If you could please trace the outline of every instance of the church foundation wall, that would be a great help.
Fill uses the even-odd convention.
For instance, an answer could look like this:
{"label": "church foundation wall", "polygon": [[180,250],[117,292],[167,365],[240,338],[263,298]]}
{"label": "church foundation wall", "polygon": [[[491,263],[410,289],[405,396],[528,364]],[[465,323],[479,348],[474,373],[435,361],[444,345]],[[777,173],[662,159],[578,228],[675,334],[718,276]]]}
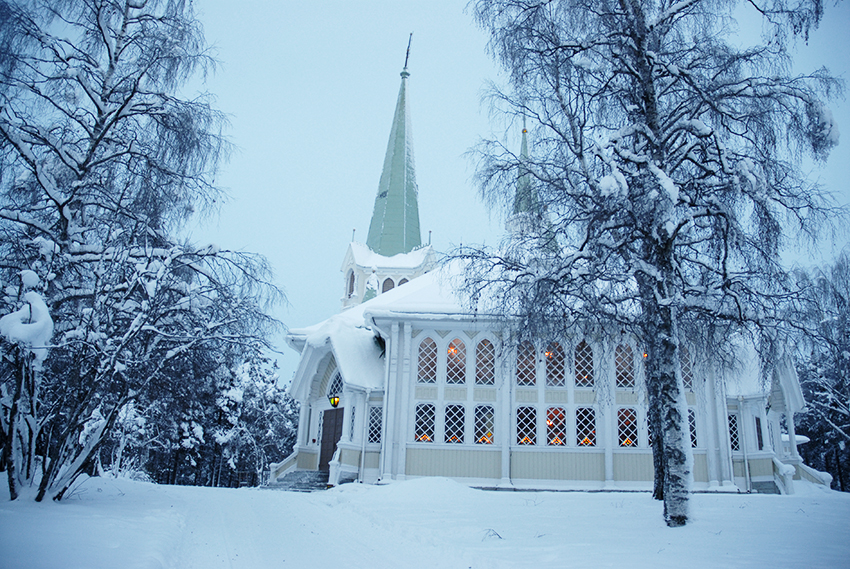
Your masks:
{"label": "church foundation wall", "polygon": [[574,452],[546,452],[524,451],[512,450],[510,475],[512,479],[575,480],[597,480],[601,481],[605,479],[605,468],[604,453]]}
{"label": "church foundation wall", "polygon": [[652,481],[654,476],[653,458],[651,453],[615,453],[613,456],[613,466],[614,480],[619,481]]}
{"label": "church foundation wall", "polygon": [[472,478],[492,478],[497,479],[501,477],[501,452],[497,450],[473,450],[426,448],[408,448],[406,452],[406,476],[438,476]]}

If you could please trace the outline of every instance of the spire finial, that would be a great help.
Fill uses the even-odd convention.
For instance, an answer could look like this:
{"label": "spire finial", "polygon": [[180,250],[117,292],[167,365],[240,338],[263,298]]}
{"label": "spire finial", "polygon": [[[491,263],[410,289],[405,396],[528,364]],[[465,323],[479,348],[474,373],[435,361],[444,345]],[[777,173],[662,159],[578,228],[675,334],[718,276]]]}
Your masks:
{"label": "spire finial", "polygon": [[409,38],[409,42],[407,47],[405,59],[404,68],[406,70],[408,66],[408,62],[412,40],[412,36],[413,34],[411,31]]}

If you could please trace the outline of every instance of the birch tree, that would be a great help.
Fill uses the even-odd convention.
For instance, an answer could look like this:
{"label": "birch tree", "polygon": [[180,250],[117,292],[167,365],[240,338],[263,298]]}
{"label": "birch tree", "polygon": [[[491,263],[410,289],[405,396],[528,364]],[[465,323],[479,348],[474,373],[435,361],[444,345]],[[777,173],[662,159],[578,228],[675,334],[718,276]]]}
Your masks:
{"label": "birch tree", "polygon": [[813,237],[832,211],[822,191],[803,176],[799,161],[804,154],[823,161],[839,136],[824,101],[842,86],[823,69],[806,76],[790,76],[789,42],[816,26],[823,10],[819,2],[786,3],[782,0],[746,3],[762,14],[768,30],[766,44],[746,49],[733,46],[732,12],[740,3],[711,0],[551,0],[481,0],[472,3],[476,19],[490,35],[489,48],[506,71],[509,89],[493,91],[494,107],[528,122],[532,147],[527,156],[517,155],[497,141],[484,141],[477,149],[481,192],[490,204],[508,204],[520,176],[527,180],[545,213],[528,218],[525,229],[498,251],[462,252],[470,260],[466,288],[473,299],[494,298],[503,312],[519,320],[520,334],[546,334],[580,328],[631,336],[642,341],[655,473],[655,497],[664,500],[664,517],[670,527],[686,524],[692,463],[680,366],[680,345],[686,336],[700,349],[691,353],[708,359],[730,354],[729,337],[743,330],[760,333],[762,350],[781,349],[783,343],[777,305],[793,293],[779,258],[785,229]]}
{"label": "birch tree", "polygon": [[843,491],[850,491],[850,250],[845,249],[833,265],[798,275],[809,294],[808,312],[803,315],[810,324],[812,332],[800,344],[806,356],[798,363],[799,375],[808,407],[799,419],[798,433],[808,436],[812,440],[801,447],[801,453],[809,465],[833,474],[833,487]]}
{"label": "birch tree", "polygon": [[0,302],[0,315],[23,310],[18,281],[31,272],[32,292],[42,296],[55,325],[45,365],[35,370],[38,396],[29,395],[26,417],[8,422],[21,402],[11,380],[24,374],[25,346],[10,339],[0,344],[4,456],[13,500],[19,487],[38,484],[37,498],[61,499],[77,477],[87,470],[123,412],[135,401],[149,402],[168,393],[192,396],[192,383],[220,365],[236,365],[226,357],[240,345],[257,345],[276,324],[264,310],[281,295],[270,282],[270,269],[261,257],[182,243],[173,238],[176,230],[196,211],[208,208],[220,195],[211,180],[229,148],[221,132],[225,117],[203,96],[186,100],[176,95],[188,78],[213,66],[190,3],[178,0],[0,0],[0,45],[4,46],[0,64],[0,277],[6,293]]}

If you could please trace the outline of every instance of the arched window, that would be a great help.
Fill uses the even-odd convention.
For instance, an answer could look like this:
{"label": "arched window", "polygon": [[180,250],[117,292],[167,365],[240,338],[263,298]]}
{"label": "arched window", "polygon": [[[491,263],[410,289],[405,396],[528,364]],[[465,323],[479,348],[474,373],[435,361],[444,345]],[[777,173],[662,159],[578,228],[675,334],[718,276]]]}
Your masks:
{"label": "arched window", "polygon": [[564,407],[551,407],[547,409],[547,444],[551,446],[562,446],[566,444],[566,413]]}
{"label": "arched window", "polygon": [[455,404],[457,405],[447,405],[445,416],[445,430],[444,439],[447,444],[464,444],[465,414],[465,409],[463,405]]}
{"label": "arched window", "polygon": [[475,383],[481,385],[493,385],[495,382],[495,349],[490,341],[485,339],[478,343],[476,350],[476,376]]}
{"label": "arched window", "polygon": [[517,408],[516,415],[517,441],[518,445],[536,445],[536,407],[525,406]]}
{"label": "arched window", "polygon": [[391,278],[387,278],[383,283],[382,288],[382,292],[386,292],[394,288],[395,284]]}
{"label": "arched window", "polygon": [[349,270],[347,281],[347,296],[350,298],[354,296],[355,284],[355,276],[353,270]]}
{"label": "arched window", "polygon": [[415,412],[414,440],[418,442],[433,442],[435,434],[435,406],[429,402],[424,404],[417,404]]}
{"label": "arched window", "polygon": [[400,286],[409,282],[408,279],[404,278],[403,278],[399,281],[398,286]]}
{"label": "arched window", "polygon": [[474,436],[475,444],[494,444],[494,407],[490,405],[477,405],[474,411]]}
{"label": "arched window", "polygon": [[458,338],[454,338],[449,344],[447,351],[447,369],[446,382],[449,384],[460,384],[465,382],[466,358],[465,343]]}
{"label": "arched window", "polygon": [[688,348],[682,344],[679,347],[679,351],[680,365],[684,388],[689,391],[693,391],[694,385],[694,379],[692,363]]}
{"label": "arched window", "polygon": [[596,442],[595,410],[590,407],[578,407],[576,410],[576,440],[578,446],[595,446]]}
{"label": "arched window", "polygon": [[618,423],[618,441],[620,447],[633,447],[638,445],[638,438],[637,417],[635,409],[631,408],[620,408],[617,413]]}
{"label": "arched window", "polygon": [[338,370],[333,377],[333,378],[328,389],[327,395],[328,397],[335,396],[341,396],[343,391],[343,382],[340,374]]}
{"label": "arched window", "polygon": [[619,344],[615,350],[615,361],[616,383],[617,387],[622,388],[629,388],[635,386],[634,362],[633,353],[631,347],[627,345]]}
{"label": "arched window", "polygon": [[576,346],[575,353],[575,383],[576,387],[593,387],[593,355],[592,348],[584,340]]}
{"label": "arched window", "polygon": [[565,386],[564,360],[565,360],[564,350],[558,342],[551,342],[548,346],[545,352],[546,371],[547,385],[552,386]]}
{"label": "arched window", "polygon": [[437,346],[434,340],[430,338],[425,338],[420,344],[419,348],[418,367],[418,382],[423,383],[435,383],[437,375]]}
{"label": "arched window", "polygon": [[536,360],[534,347],[529,341],[524,341],[519,345],[517,353],[517,366],[516,371],[517,385],[526,386],[531,386],[535,385],[536,375]]}

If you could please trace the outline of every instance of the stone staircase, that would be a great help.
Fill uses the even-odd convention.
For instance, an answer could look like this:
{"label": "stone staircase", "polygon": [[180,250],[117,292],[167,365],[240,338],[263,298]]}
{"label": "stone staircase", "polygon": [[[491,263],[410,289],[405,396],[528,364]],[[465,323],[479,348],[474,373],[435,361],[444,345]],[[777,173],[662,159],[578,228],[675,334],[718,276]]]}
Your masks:
{"label": "stone staircase", "polygon": [[327,489],[329,472],[305,470],[296,470],[286,474],[283,478],[266,486],[267,489],[301,492],[313,492]]}

